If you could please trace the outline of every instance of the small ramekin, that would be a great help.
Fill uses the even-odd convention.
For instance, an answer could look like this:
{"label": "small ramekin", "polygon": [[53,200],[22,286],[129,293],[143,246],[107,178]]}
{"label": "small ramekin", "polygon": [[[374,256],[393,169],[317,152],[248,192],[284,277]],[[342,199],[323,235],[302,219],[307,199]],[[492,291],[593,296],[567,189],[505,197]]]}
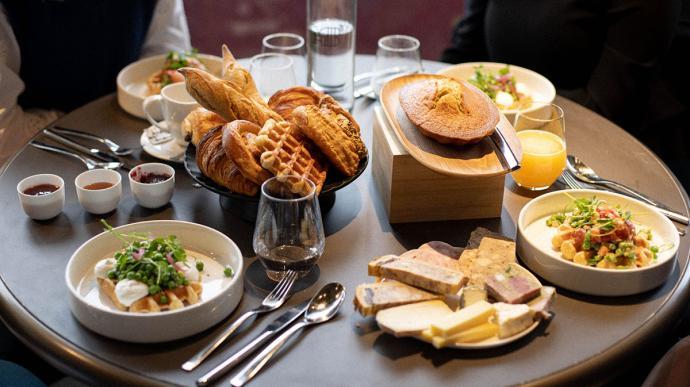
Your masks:
{"label": "small ramekin", "polygon": [[[116,209],[122,196],[122,179],[120,173],[114,170],[100,169],[94,169],[82,173],[76,177],[74,183],[76,187],[77,195],[79,202],[86,211],[93,214],[104,214],[112,211]],[[83,187],[100,182],[112,183],[111,187],[97,190],[90,190]]]}
{"label": "small ramekin", "polygon": [[[63,179],[59,176],[52,174],[37,174],[24,179],[17,184],[17,191],[20,202],[25,213],[31,218],[37,220],[44,220],[53,218],[61,213],[65,203],[65,191]],[[22,191],[41,184],[49,184],[59,187],[56,191],[48,194],[39,196],[26,194]]]}
{"label": "small ramekin", "polygon": [[[143,207],[152,209],[161,207],[167,204],[171,199],[174,193],[175,175],[175,170],[168,165],[161,163],[145,163],[137,166],[131,170],[128,176],[131,190],[134,197],[138,204]],[[156,183],[141,183],[139,180],[142,175],[147,173],[164,174],[171,175],[168,179],[164,181]]]}

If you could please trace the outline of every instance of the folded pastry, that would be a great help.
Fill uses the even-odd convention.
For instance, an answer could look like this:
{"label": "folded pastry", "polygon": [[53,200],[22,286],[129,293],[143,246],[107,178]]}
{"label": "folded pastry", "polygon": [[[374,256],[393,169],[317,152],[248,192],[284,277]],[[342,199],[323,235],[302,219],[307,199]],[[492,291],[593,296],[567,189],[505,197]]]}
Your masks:
{"label": "folded pastry", "polygon": [[492,134],[499,120],[499,113],[495,104],[480,90],[466,82],[447,78],[437,78],[418,81],[407,85],[401,89],[399,96],[400,103],[403,110],[412,123],[425,135],[441,143],[460,145],[475,143]]}
{"label": "folded pastry", "polygon": [[283,117],[285,120],[290,121],[294,109],[300,106],[311,105],[320,106],[325,103],[336,104],[338,103],[330,96],[308,87],[297,86],[277,91],[272,95],[268,101],[269,107]]}
{"label": "folded pastry", "polygon": [[295,126],[285,121],[268,120],[259,133],[254,142],[261,152],[260,160],[261,166],[271,172],[286,183],[293,193],[307,194],[310,188],[300,179],[296,179],[290,176],[299,176],[310,180],[316,185],[316,194],[320,192],[326,178],[327,164],[320,160],[317,152],[310,148],[309,140],[298,132]]}
{"label": "folded pastry", "polygon": [[203,107],[216,113],[229,122],[239,119],[246,120],[262,126],[267,120],[272,119],[282,121],[282,117],[270,109],[263,100],[257,101],[244,94],[229,81],[218,78],[204,71],[191,68],[184,68],[177,70],[185,76],[186,87],[191,96]]}
{"label": "folded pastry", "polygon": [[242,94],[243,94],[259,104],[265,104],[265,103],[259,92],[251,75],[248,70],[247,70],[238,63],[228,48],[224,43],[222,46],[222,54],[223,66],[221,74],[221,78],[229,82]]}
{"label": "folded pastry", "polygon": [[216,127],[207,133],[201,140],[197,149],[196,158],[197,164],[201,172],[216,183],[227,188],[233,192],[253,196],[258,192],[258,185],[247,179],[233,162],[227,155],[224,149],[222,141],[223,127]]}
{"label": "folded pastry", "polygon": [[296,108],[292,113],[293,122],[305,136],[312,140],[334,166],[346,176],[354,175],[359,165],[361,151],[364,146],[358,134],[348,124],[349,120],[340,118],[334,111],[326,107],[319,108],[313,105],[307,105]]}
{"label": "folded pastry", "polygon": [[182,122],[181,127],[182,131],[189,140],[197,147],[202,137],[210,130],[226,123],[224,119],[217,114],[202,107],[198,107],[189,113]]}
{"label": "folded pastry", "polygon": [[251,122],[242,120],[236,120],[222,127],[222,142],[226,155],[236,164],[243,176],[252,182],[259,185],[272,176],[270,172],[263,168],[259,163],[261,152],[254,143],[254,139],[259,132],[261,127]]}

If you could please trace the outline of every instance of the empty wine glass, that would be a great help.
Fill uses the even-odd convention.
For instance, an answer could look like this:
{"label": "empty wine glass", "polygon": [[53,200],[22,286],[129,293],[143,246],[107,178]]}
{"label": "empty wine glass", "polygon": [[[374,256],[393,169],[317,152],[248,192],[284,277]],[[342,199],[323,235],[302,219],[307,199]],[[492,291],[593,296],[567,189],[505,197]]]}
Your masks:
{"label": "empty wine glass", "polygon": [[[262,184],[260,201],[253,238],[253,248],[260,261],[267,271],[268,277],[276,281],[280,280],[287,270],[293,270],[305,276],[316,263],[323,252],[325,244],[325,238],[318,200],[315,194],[315,184],[307,178],[292,176],[273,177]],[[289,188],[287,182],[293,187],[303,185],[308,188],[306,194],[295,194]]]}
{"label": "empty wine glass", "polygon": [[304,38],[297,34],[284,32],[266,35],[262,40],[262,53],[281,53],[290,56],[293,60],[298,85],[306,85],[307,68],[306,61],[306,51]]}
{"label": "empty wine glass", "polygon": [[418,72],[422,71],[422,67],[420,53],[420,44],[419,40],[411,36],[401,35],[389,35],[379,39],[377,52],[371,80],[371,88],[378,99],[382,86],[391,79],[399,76]]}
{"label": "empty wine glass", "polygon": [[277,53],[264,53],[252,57],[250,64],[250,72],[262,97],[266,100],[277,91],[286,88],[291,87],[296,85],[295,73],[293,61],[288,55]]}

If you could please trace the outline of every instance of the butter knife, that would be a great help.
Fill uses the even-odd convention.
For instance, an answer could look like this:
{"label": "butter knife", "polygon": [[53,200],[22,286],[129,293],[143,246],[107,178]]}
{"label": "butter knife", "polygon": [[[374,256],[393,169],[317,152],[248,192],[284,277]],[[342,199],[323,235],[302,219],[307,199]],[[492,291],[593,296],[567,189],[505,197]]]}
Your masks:
{"label": "butter knife", "polygon": [[198,386],[206,386],[216,380],[238,364],[272,338],[278,333],[291,324],[302,315],[303,315],[311,300],[306,301],[290,309],[274,320],[258,335],[250,342],[230,357],[200,378],[196,382]]}

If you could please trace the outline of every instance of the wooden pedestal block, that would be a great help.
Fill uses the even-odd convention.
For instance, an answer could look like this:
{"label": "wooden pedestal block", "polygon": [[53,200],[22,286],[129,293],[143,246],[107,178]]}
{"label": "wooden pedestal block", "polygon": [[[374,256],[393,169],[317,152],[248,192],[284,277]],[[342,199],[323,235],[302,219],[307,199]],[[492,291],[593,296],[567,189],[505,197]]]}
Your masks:
{"label": "wooden pedestal block", "polygon": [[390,223],[416,222],[500,217],[504,189],[505,175],[486,177],[451,177],[434,172],[417,162],[403,147],[390,127],[380,107],[376,106],[373,132],[372,169],[373,177],[384,203]]}

